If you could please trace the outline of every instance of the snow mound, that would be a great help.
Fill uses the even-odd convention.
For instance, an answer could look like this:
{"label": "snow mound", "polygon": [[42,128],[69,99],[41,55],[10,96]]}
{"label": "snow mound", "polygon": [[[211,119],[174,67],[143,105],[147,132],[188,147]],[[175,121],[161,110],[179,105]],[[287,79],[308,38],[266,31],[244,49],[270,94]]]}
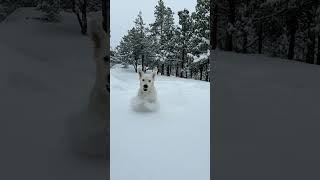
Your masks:
{"label": "snow mound", "polygon": [[147,102],[137,96],[131,99],[131,107],[134,111],[139,112],[154,112],[159,110],[160,106],[159,102],[157,101],[154,103]]}

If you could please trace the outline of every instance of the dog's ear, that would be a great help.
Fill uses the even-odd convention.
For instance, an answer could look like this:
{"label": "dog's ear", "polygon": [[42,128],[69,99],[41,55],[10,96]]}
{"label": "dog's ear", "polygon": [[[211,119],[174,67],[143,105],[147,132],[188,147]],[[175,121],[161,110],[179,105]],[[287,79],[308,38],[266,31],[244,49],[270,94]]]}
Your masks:
{"label": "dog's ear", "polygon": [[139,77],[139,79],[141,79],[143,75],[144,74],[142,70],[140,70],[138,71]]}

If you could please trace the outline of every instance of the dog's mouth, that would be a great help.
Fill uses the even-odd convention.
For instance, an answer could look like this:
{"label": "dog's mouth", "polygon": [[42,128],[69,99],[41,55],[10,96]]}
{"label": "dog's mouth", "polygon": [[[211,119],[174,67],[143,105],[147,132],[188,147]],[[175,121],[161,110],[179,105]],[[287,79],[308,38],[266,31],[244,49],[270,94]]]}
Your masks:
{"label": "dog's mouth", "polygon": [[147,88],[145,88],[142,90],[147,91]]}

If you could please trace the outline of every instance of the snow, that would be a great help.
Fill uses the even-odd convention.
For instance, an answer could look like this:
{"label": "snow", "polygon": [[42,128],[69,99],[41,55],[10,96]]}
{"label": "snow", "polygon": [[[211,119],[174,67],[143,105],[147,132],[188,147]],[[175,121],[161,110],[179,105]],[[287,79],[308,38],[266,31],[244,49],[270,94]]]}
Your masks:
{"label": "snow", "polygon": [[190,57],[193,58],[193,62],[195,63],[206,60],[208,59],[210,55],[210,51],[208,49],[206,53],[202,53],[199,55],[193,55],[190,53],[189,53],[186,55]]}
{"label": "snow", "polygon": [[202,41],[209,45],[210,45],[210,40],[204,37],[200,38],[202,39]]}
{"label": "snow", "polygon": [[136,96],[131,99],[131,107],[134,111],[139,112],[154,112],[159,110],[160,106],[158,102],[157,101],[153,103],[151,103],[147,102],[140,98]]}
{"label": "snow", "polygon": [[136,96],[138,92],[139,84],[138,74],[134,72],[132,66],[127,69],[123,68],[119,65],[115,65],[111,70],[111,112],[111,145],[110,173],[111,180],[120,180],[124,179],[137,180],[176,180],[180,179],[189,180],[208,180],[210,177],[210,116],[210,85],[208,82],[164,76],[156,76],[155,84],[157,91],[160,108],[155,112],[136,112],[130,108],[130,100]]}
{"label": "snow", "polygon": [[307,64],[295,61],[267,57],[263,55],[248,55],[218,51],[212,56],[216,59],[215,72],[215,84],[213,96],[215,112],[214,125],[218,130],[213,132],[215,144],[217,155],[216,167],[214,177],[218,179],[232,180],[237,179],[295,179],[319,179],[319,172],[320,146],[318,142],[320,135],[319,109],[320,105],[320,86],[319,82],[320,72],[320,66]]}
{"label": "snow", "polygon": [[106,162],[97,160],[81,159],[75,156],[70,149],[70,136],[68,132],[82,122],[70,117],[76,117],[81,110],[86,107],[89,91],[93,84],[95,76],[95,65],[92,59],[91,45],[88,38],[81,35],[78,23],[74,14],[62,13],[63,21],[57,24],[43,23],[33,18],[40,18],[42,14],[32,8],[21,8],[9,16],[0,26],[0,52],[1,56],[0,67],[0,92],[1,96],[0,107],[0,135],[1,146],[0,153],[0,165],[7,168],[0,170],[0,179],[25,179],[25,178],[54,180],[55,179],[103,179],[106,175]]}

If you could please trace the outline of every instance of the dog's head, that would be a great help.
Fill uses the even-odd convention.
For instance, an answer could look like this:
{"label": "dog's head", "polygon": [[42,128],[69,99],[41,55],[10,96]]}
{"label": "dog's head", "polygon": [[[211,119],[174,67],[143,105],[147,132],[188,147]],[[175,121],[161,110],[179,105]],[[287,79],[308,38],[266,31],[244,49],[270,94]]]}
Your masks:
{"label": "dog's head", "polygon": [[145,74],[143,71],[139,70],[140,87],[140,88],[143,92],[147,92],[151,91],[154,86],[155,77],[157,73],[157,71],[155,70],[150,74]]}

